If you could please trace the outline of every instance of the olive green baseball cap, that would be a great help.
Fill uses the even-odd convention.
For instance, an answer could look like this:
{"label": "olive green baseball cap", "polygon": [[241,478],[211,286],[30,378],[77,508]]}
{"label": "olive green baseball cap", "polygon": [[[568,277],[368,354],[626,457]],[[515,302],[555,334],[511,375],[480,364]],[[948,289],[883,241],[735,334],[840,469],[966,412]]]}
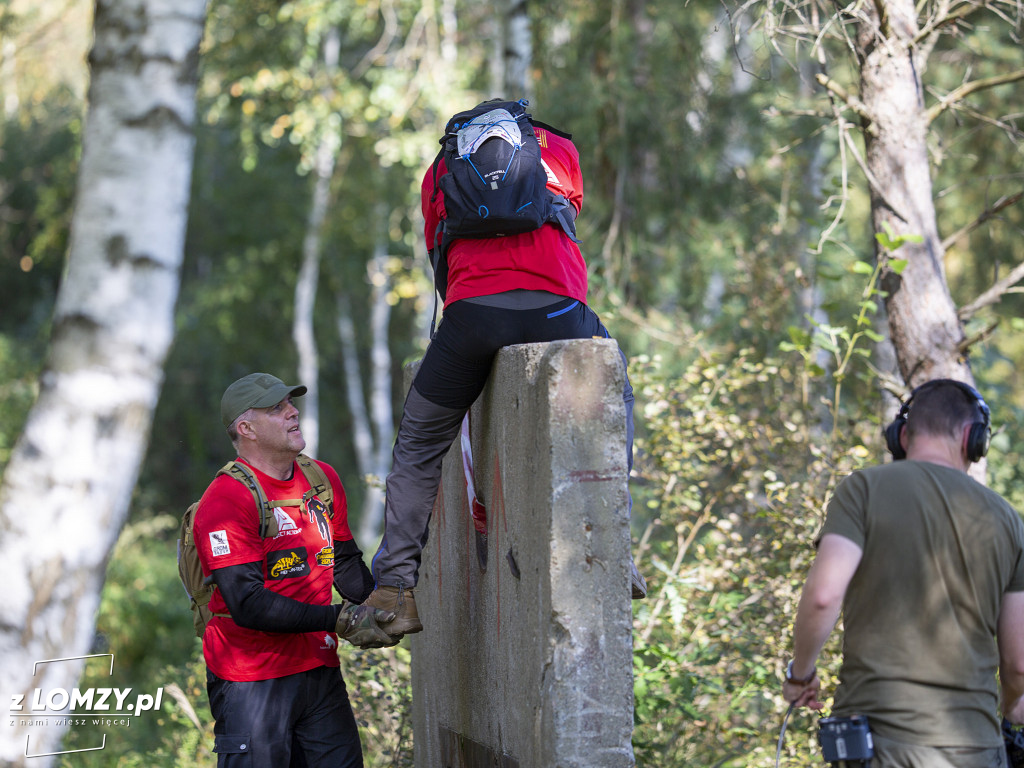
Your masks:
{"label": "olive green baseball cap", "polygon": [[251,408],[265,408],[273,406],[290,396],[295,397],[303,395],[307,392],[307,387],[303,385],[289,386],[275,376],[265,373],[257,372],[248,375],[232,383],[223,394],[221,405],[222,418],[225,428],[229,428],[240,415]]}

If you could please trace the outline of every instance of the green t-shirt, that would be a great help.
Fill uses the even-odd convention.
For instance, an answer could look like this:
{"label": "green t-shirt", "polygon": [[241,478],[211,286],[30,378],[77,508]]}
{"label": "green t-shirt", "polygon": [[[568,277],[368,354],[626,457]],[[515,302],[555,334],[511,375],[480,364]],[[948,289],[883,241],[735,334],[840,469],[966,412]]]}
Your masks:
{"label": "green t-shirt", "polygon": [[962,472],[936,464],[905,460],[857,472],[842,481],[829,505],[822,534],[833,533],[854,541],[864,553],[843,600],[843,662],[834,707],[836,715],[865,714],[877,734],[916,745],[996,747],[1002,744],[998,716],[998,651],[995,638],[1002,596],[1009,591],[1024,591],[1024,525],[1015,510],[1000,496]]}

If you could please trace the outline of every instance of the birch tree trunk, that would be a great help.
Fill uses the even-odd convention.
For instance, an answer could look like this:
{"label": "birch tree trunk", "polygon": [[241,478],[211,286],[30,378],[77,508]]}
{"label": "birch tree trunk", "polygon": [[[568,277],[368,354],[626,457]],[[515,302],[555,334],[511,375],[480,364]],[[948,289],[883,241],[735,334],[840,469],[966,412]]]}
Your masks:
{"label": "birch tree trunk", "polygon": [[[335,170],[337,153],[340,145],[340,127],[329,122],[324,127],[316,152],[313,165],[314,186],[302,249],[303,259],[296,283],[293,325],[293,339],[297,349],[299,382],[307,387],[300,411],[301,429],[306,442],[305,453],[316,457],[319,445],[319,374],[318,353],[314,329],[315,300],[318,283],[322,243],[322,230],[328,207],[331,181]],[[324,46],[324,68],[332,81],[338,67],[340,39],[337,29],[332,27],[328,32]]]}
{"label": "birch tree trunk", "polygon": [[391,373],[391,356],[388,341],[391,307],[387,297],[391,287],[390,278],[385,268],[386,256],[382,243],[371,265],[371,281],[374,286],[371,296],[370,322],[371,328],[371,372],[370,419],[373,429],[375,446],[370,474],[374,481],[368,484],[368,491],[360,524],[361,540],[368,543],[377,539],[382,533],[384,508],[384,481],[391,465],[391,449],[395,431],[391,405],[392,378]]}
{"label": "birch tree trunk", "polygon": [[503,98],[514,99],[525,98],[532,102],[533,98],[533,84],[529,74],[529,69],[532,65],[532,34],[527,0],[505,0],[500,28],[499,41],[502,65],[502,72],[500,92]]}
{"label": "birch tree trunk", "polygon": [[[914,39],[919,31],[916,8],[912,0],[887,0],[881,3],[863,5],[857,40],[860,61],[861,99],[870,121],[865,128],[866,165],[870,178],[873,231],[880,234],[890,228],[896,236],[921,236],[921,242],[905,242],[893,256],[909,262],[900,275],[888,267],[881,274],[890,331],[900,372],[908,385],[915,386],[931,378],[946,377],[974,383],[969,364],[960,347],[966,336],[949,291],[943,262],[944,250],[937,225],[930,168],[926,143],[928,124],[920,75],[927,63]],[[880,250],[879,259],[888,257]]]}
{"label": "birch tree trunk", "polygon": [[352,418],[353,438],[359,470],[367,485],[356,538],[363,549],[375,545],[381,533],[384,507],[384,480],[390,468],[391,448],[394,437],[394,423],[391,406],[391,357],[388,341],[391,307],[387,299],[390,288],[390,279],[385,266],[387,257],[383,238],[374,257],[368,265],[371,288],[370,299],[370,397],[365,396],[355,330],[348,302],[341,294],[338,298],[338,330],[341,343],[348,405]]}
{"label": "birch tree trunk", "polygon": [[[93,643],[95,617],[109,554],[125,521],[163,377],[163,365],[174,331],[173,311],[180,282],[192,162],[198,51],[205,13],[205,0],[98,0],[95,11],[89,103],[71,232],[68,268],[56,304],[51,345],[38,396],[0,485],[0,559],[5,565],[4,608],[0,624],[0,688],[6,699],[24,694],[26,706],[35,690],[74,689],[86,656]],[[64,727],[22,726],[18,723],[0,730],[0,763],[38,768],[52,764],[52,756],[34,756],[59,751]],[[35,665],[51,658],[71,660]]]}

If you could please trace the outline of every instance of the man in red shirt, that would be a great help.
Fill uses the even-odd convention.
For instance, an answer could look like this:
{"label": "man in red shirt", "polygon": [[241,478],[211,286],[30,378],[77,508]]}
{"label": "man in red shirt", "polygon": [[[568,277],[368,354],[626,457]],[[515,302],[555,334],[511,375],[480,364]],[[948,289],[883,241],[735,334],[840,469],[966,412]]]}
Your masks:
{"label": "man in red shirt", "polygon": [[[534,231],[500,237],[456,239],[447,251],[448,279],[443,318],[429,346],[407,396],[393,452],[393,468],[386,481],[385,534],[372,563],[376,587],[366,604],[397,613],[396,619],[383,628],[394,638],[421,630],[412,591],[417,582],[422,549],[427,537],[429,519],[439,485],[442,459],[459,430],[462,419],[486,383],[495,354],[503,346],[610,335],[587,304],[587,266],[577,243],[556,223],[547,223]],[[534,126],[550,192],[565,197],[577,216],[582,207],[583,192],[578,150],[569,138],[544,127]],[[436,171],[428,169],[422,182],[421,197],[426,242],[431,245],[446,210],[438,182],[448,171],[442,158]],[[632,466],[633,392],[627,377],[622,396],[626,405],[628,466]],[[633,565],[633,598],[646,596],[646,584]]]}
{"label": "man in red shirt", "polygon": [[254,373],[229,385],[222,399],[222,419],[241,462],[256,479],[273,507],[277,534],[260,537],[261,513],[249,488],[230,474],[218,474],[201,498],[192,529],[203,571],[217,585],[208,607],[214,615],[202,636],[211,711],[215,719],[215,750],[220,768],[243,765],[276,768],[290,765],[348,767],[363,766],[359,735],[340,670],[336,648],[338,635],[364,646],[388,644],[388,637],[375,625],[392,617],[365,607],[332,605],[332,585],[351,603],[361,603],[372,589],[372,579],[349,529],[345,491],[334,468],[316,461],[331,486],[333,513],[314,490],[296,460],[305,445],[292,399],[305,393],[305,386],[288,386],[270,374]]}

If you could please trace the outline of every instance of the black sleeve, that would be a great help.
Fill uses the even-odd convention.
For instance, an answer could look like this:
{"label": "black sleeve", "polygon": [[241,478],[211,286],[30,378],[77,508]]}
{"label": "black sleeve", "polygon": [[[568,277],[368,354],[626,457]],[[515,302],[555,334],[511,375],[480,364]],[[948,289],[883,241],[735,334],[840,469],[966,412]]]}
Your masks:
{"label": "black sleeve", "polygon": [[362,603],[374,589],[374,581],[373,577],[363,560],[362,552],[354,540],[344,541],[334,540],[335,561],[334,566],[334,585],[339,594],[346,599],[356,603]]}
{"label": "black sleeve", "polygon": [[244,628],[268,632],[295,633],[318,631],[334,631],[341,605],[311,605],[266,589],[260,561],[218,568],[212,572],[213,579],[221,593],[234,622]]}

